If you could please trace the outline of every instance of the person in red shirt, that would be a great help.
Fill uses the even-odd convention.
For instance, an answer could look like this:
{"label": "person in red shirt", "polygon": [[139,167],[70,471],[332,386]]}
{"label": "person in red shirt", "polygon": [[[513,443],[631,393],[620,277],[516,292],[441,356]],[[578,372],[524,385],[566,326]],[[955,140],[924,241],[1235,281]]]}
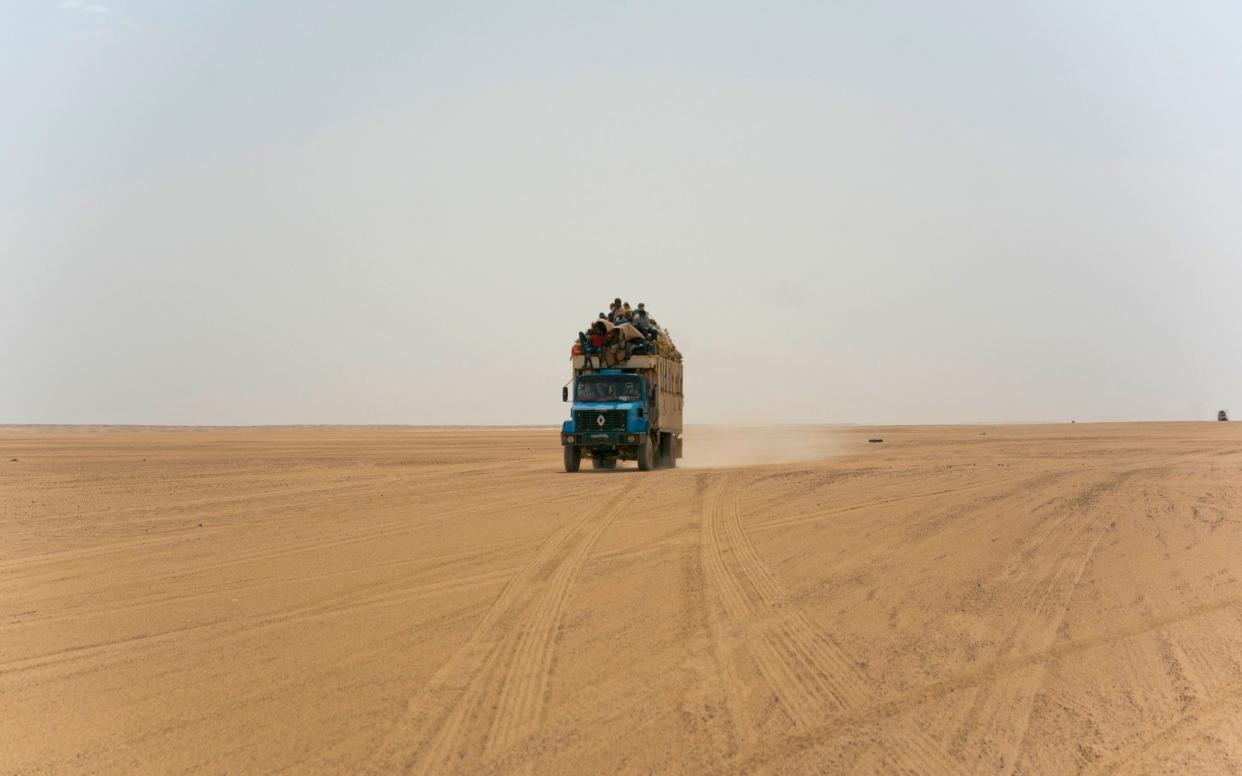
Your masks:
{"label": "person in red shirt", "polygon": [[602,349],[606,343],[607,337],[607,330],[604,324],[600,321],[596,321],[591,327],[587,335],[588,344],[595,349]]}

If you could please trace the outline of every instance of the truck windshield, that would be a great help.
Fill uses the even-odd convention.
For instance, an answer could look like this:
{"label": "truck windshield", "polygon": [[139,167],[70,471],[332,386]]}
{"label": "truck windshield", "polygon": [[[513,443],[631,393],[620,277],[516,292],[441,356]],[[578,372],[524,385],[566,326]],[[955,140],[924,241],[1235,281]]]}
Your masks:
{"label": "truck windshield", "polygon": [[602,376],[601,375],[578,377],[576,385],[576,396],[578,401],[590,402],[599,401],[634,401],[642,398],[642,387],[640,378],[631,375]]}

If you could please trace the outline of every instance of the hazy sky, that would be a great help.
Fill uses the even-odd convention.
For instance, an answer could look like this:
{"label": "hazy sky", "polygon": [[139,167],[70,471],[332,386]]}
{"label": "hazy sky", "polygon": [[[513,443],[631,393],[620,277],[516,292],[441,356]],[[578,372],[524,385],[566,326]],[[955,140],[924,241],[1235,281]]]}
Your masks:
{"label": "hazy sky", "polygon": [[647,303],[685,352],[688,421],[901,422],[1206,418],[1222,406],[1242,411],[1242,5],[1226,2],[450,3],[99,1],[4,3],[0,34],[0,423],[556,423],[567,413],[559,398],[572,337],[616,295]]}

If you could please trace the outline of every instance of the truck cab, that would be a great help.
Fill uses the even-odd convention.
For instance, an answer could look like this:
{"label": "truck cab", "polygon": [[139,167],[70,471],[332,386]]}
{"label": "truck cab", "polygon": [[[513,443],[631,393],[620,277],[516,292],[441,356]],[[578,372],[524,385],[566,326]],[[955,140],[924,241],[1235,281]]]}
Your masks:
{"label": "truck cab", "polygon": [[[566,472],[577,472],[583,457],[589,457],[595,469],[614,469],[620,460],[636,460],[640,470],[674,466],[681,453],[680,364],[666,364],[664,359],[652,356],[635,356],[627,363],[611,368],[590,369],[575,365],[574,378],[563,388],[562,401],[573,401],[569,419],[563,422],[561,436]],[[675,371],[677,377],[674,381],[670,375]]]}

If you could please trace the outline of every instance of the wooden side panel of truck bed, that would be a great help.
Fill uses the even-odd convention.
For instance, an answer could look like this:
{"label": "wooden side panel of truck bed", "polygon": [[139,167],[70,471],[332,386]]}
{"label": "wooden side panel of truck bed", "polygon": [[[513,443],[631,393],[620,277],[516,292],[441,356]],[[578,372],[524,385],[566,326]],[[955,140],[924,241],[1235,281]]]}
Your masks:
{"label": "wooden side panel of truck bed", "polygon": [[661,431],[681,433],[683,426],[683,408],[684,398],[682,382],[682,364],[661,358],[656,360],[656,365],[654,377],[657,385],[656,400],[656,421]]}

